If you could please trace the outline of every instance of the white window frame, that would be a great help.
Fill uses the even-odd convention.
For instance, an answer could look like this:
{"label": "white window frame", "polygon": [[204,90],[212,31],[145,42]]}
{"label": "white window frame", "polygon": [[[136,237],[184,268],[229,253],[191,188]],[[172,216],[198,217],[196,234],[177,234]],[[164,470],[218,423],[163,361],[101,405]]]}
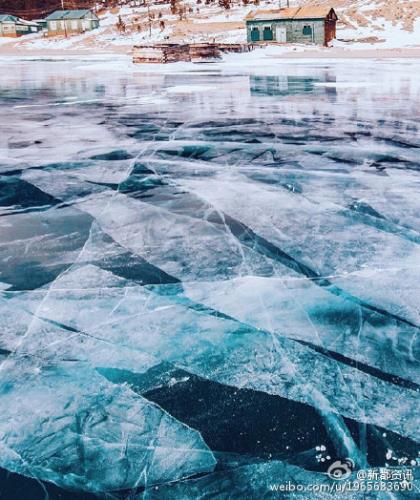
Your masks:
{"label": "white window frame", "polygon": [[71,20],[71,26],[72,30],[77,30],[79,29],[79,25],[77,20]]}
{"label": "white window frame", "polygon": [[57,31],[57,21],[50,21],[50,27],[52,31]]}

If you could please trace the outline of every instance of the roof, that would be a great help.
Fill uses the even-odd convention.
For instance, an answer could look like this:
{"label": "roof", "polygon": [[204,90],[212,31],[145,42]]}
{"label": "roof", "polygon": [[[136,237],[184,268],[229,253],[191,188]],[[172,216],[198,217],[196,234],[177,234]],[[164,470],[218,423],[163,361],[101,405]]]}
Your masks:
{"label": "roof", "polygon": [[29,26],[39,27],[40,25],[38,22],[34,21],[25,20],[20,18],[16,20],[17,24]]}
{"label": "roof", "polygon": [[271,10],[259,10],[251,12],[246,16],[246,20],[263,20],[286,19],[323,19],[327,17],[331,11],[335,12],[332,7],[326,6],[307,6],[305,7],[287,8]]}
{"label": "roof", "polygon": [[0,23],[3,22],[10,22],[21,25],[34,26],[38,26],[38,23],[36,22],[25,20],[21,18],[19,18],[13,15],[5,14],[0,14]]}
{"label": "roof", "polygon": [[93,13],[88,9],[83,9],[79,10],[58,10],[54,12],[45,18],[48,21],[54,20],[73,19],[81,19],[85,17],[87,15]]}
{"label": "roof", "polygon": [[306,6],[299,9],[297,13],[294,17],[294,19],[321,19],[325,18],[329,15],[331,11],[335,11],[332,7],[328,6]]}
{"label": "roof", "polygon": [[15,22],[19,19],[18,18],[12,15],[8,14],[0,14],[0,22]]}

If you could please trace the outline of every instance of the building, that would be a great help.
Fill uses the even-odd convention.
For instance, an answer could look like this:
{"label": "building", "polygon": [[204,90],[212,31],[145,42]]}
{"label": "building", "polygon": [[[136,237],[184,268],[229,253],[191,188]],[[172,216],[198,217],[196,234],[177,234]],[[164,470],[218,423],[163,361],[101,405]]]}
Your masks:
{"label": "building", "polygon": [[47,23],[48,36],[75,34],[83,33],[99,27],[99,18],[91,10],[85,9],[83,10],[58,10],[49,15],[46,19]]}
{"label": "building", "polygon": [[261,43],[300,43],[309,44],[326,45],[336,37],[336,25],[338,18],[333,8],[325,6],[287,8],[272,10],[259,10],[252,12],[246,17],[247,37],[248,43],[256,44]]}
{"label": "building", "polygon": [[47,23],[46,19],[34,19],[34,23],[35,21],[40,27],[42,31],[46,31],[47,29]]}
{"label": "building", "polygon": [[17,37],[28,34],[35,33],[41,30],[43,28],[37,23],[32,21],[28,21],[9,14],[0,14],[0,36],[5,37]]}

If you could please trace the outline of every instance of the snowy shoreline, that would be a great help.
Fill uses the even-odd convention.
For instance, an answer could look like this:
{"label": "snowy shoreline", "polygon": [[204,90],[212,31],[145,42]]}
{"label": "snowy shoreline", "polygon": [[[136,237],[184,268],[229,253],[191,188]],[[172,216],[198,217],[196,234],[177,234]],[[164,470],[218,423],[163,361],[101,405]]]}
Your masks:
{"label": "snowy shoreline", "polygon": [[[301,63],[307,60],[331,60],[335,61],[351,59],[372,60],[391,59],[420,60],[420,47],[395,48],[391,49],[383,48],[344,48],[340,47],[322,48],[295,46],[287,47],[272,47],[258,48],[249,53],[235,54],[225,54],[222,60],[216,64],[250,65],[276,62],[279,63],[283,60],[289,64],[295,60]],[[132,63],[131,51],[104,51],[93,54],[84,50],[5,50],[0,45],[0,62],[14,60],[43,60],[47,59],[51,61],[75,60],[115,62],[118,69],[122,69],[121,63],[128,64],[134,68],[140,69],[144,67],[151,68],[179,66],[179,63],[172,63],[164,65],[151,63],[137,64]],[[194,68],[198,65],[193,63],[180,63]]]}

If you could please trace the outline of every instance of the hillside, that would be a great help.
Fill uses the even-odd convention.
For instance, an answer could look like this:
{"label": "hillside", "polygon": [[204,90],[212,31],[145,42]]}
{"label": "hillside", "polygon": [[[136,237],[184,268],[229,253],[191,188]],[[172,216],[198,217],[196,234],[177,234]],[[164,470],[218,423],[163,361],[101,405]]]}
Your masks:
{"label": "hillside", "polygon": [[[13,0],[13,3],[9,0],[0,0],[0,12],[5,12],[29,19],[41,18],[49,14],[52,10],[61,9],[61,0]],[[96,6],[98,4],[93,0],[64,0],[65,8],[70,9],[91,8]]]}
{"label": "hillside", "polygon": [[[106,2],[96,3],[95,7],[101,19],[101,27],[95,31],[67,39],[47,38],[37,35],[16,41],[0,40],[1,47],[12,46],[24,49],[61,49],[92,50],[126,52],[136,43],[167,41],[179,42],[186,41],[211,41],[244,42],[246,38],[244,23],[244,18],[250,10],[279,7],[278,0],[180,0],[167,1],[155,0],[148,7],[139,5],[139,1],[135,0],[124,5],[110,6],[117,2]],[[414,46],[420,46],[420,0],[320,0],[315,2],[334,6],[340,19],[335,45],[354,48],[365,47],[388,48]],[[36,0],[29,0],[25,3],[32,7],[46,5],[52,6],[56,0],[47,0],[42,3]],[[305,0],[292,0],[290,5],[305,5],[315,3]],[[69,7],[76,3],[80,6],[90,2],[73,0],[67,3]],[[19,0],[16,5],[25,4],[24,0]]]}
{"label": "hillside", "polygon": [[[420,0],[333,0],[321,0],[316,3],[323,4],[334,5],[340,17],[342,31],[346,28],[362,34],[376,36],[380,39],[389,37],[391,33],[396,34],[401,31],[401,35],[418,33],[418,44],[420,44],[420,28],[419,24],[420,14]],[[307,4],[307,1],[302,1],[298,4]]]}

